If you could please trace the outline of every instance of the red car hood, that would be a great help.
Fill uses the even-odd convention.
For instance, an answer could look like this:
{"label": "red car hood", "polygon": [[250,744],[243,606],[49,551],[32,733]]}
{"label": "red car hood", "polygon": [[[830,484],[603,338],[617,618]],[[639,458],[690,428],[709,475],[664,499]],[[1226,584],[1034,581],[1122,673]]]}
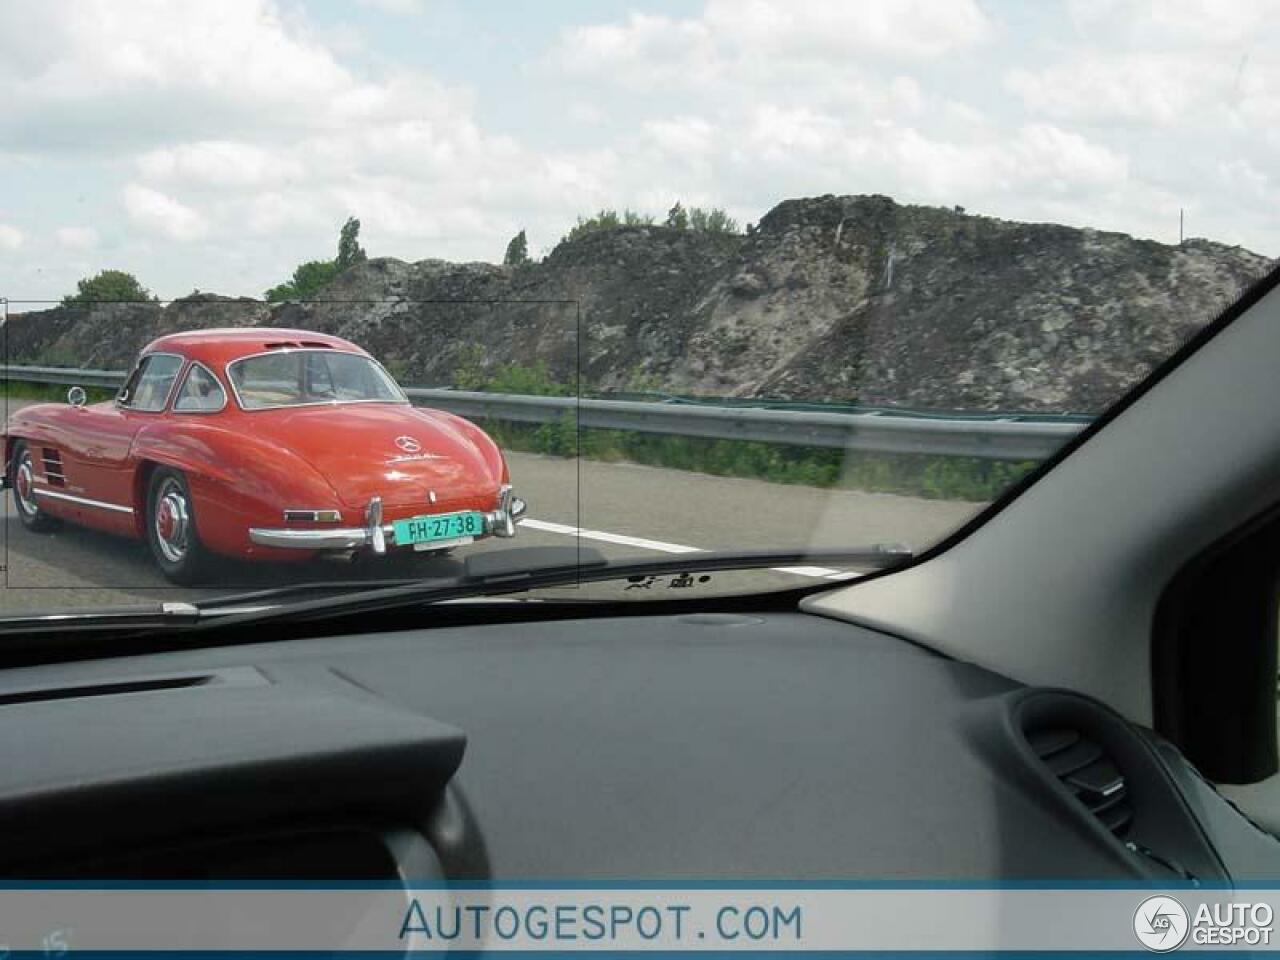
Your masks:
{"label": "red car hood", "polygon": [[448,421],[411,406],[370,403],[287,408],[249,413],[246,427],[256,435],[294,453],[310,464],[329,482],[346,507],[364,507],[374,495],[382,497],[384,506],[429,505],[434,490],[436,509],[477,506],[469,501],[484,497],[488,509],[500,482],[473,441]]}

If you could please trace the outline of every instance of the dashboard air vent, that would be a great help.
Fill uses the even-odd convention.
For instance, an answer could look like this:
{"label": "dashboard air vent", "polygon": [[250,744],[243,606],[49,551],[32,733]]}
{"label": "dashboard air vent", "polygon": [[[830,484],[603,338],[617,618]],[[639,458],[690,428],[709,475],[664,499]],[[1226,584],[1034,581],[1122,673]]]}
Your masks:
{"label": "dashboard air vent", "polygon": [[1132,809],[1129,803],[1124,776],[1099,745],[1070,729],[1048,729],[1027,735],[1032,748],[1049,769],[1111,833],[1122,839],[1127,835],[1132,819]]}

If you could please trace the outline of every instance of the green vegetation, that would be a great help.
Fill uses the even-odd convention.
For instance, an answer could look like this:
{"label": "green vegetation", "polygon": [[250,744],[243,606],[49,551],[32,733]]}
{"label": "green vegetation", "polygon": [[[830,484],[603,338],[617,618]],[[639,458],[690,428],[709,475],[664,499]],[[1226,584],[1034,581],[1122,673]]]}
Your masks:
{"label": "green vegetation", "polygon": [[576,456],[609,462],[629,462],[714,475],[750,478],[775,483],[889,493],[927,498],[981,502],[990,501],[1034,468],[1035,461],[1005,461],[913,454],[847,453],[841,450],[730,440],[721,440],[585,428],[578,432],[575,416],[567,413],[557,421],[536,426],[490,421],[482,425],[503,448],[566,457]]}
{"label": "green vegetation", "polygon": [[340,231],[338,254],[335,263],[337,270],[341,272],[356,264],[367,260],[366,252],[359,244],[358,239],[360,228],[360,221],[353,217],[349,217]]}
{"label": "green vegetation", "polygon": [[738,223],[721,208],[714,208],[710,210],[694,207],[689,210],[688,218],[690,228],[696,231],[715,234],[737,234],[741,232]]}
{"label": "green vegetation", "polygon": [[[698,207],[685,208],[678,200],[668,213],[662,225],[668,228],[714,234],[731,235],[741,233],[738,223],[721,208],[706,209]],[[626,226],[653,226],[657,221],[653,215],[625,209],[620,213],[615,209],[601,209],[595,214],[586,218],[579,216],[576,225],[561,239],[561,243],[578,239],[584,235],[595,231]]]}
{"label": "green vegetation", "polygon": [[453,364],[452,384],[453,389],[541,396],[565,396],[573,394],[571,386],[554,379],[544,361],[540,360],[528,365],[512,363],[486,367],[484,363],[486,352],[482,344],[472,343],[460,348]]}
{"label": "green vegetation", "polygon": [[[0,393],[10,401],[17,400],[43,402],[65,402],[69,386],[49,384],[40,384],[23,381],[8,381],[0,384]],[[88,403],[93,403],[114,399],[115,390],[108,388],[89,386],[85,388]]]}
{"label": "green vegetation", "polygon": [[305,262],[296,267],[289,281],[268,289],[264,295],[268,302],[275,303],[290,300],[307,299],[313,297],[337,276],[338,272],[335,261],[317,261]]}
{"label": "green vegetation", "polygon": [[653,216],[626,209],[621,214],[615,209],[602,209],[595,214],[586,218],[579,216],[576,225],[560,240],[563,242],[575,240],[589,233],[604,229],[610,229],[622,226],[649,226],[654,224],[655,220]]}
{"label": "green vegetation", "polygon": [[529,256],[526,231],[522,228],[511,240],[508,244],[505,252],[503,261],[504,265],[515,267],[526,266],[532,262]]}
{"label": "green vegetation", "polygon": [[350,267],[367,259],[367,255],[358,242],[360,221],[351,216],[340,230],[338,256],[333,260],[316,260],[305,262],[296,267],[289,281],[268,289],[263,296],[270,303],[313,298],[338,275]]}
{"label": "green vegetation", "polygon": [[108,269],[100,272],[94,276],[77,281],[77,294],[64,296],[62,302],[64,306],[85,306],[101,302],[158,302],[156,298],[131,274],[120,270]]}
{"label": "green vegetation", "polygon": [[[578,427],[575,415],[567,412],[556,421],[539,425],[491,421],[481,424],[503,448],[566,457],[576,456],[609,462],[629,462],[717,475],[759,479],[775,483],[881,492],[929,498],[984,502],[992,499],[1035,467],[1035,461],[1005,461],[917,454],[848,453],[838,449],[701,438]],[[570,396],[574,390],[552,377],[544,363],[500,365],[487,372],[482,367],[484,352],[480,344],[471,344],[457,359],[453,387],[460,389],[548,396]]]}

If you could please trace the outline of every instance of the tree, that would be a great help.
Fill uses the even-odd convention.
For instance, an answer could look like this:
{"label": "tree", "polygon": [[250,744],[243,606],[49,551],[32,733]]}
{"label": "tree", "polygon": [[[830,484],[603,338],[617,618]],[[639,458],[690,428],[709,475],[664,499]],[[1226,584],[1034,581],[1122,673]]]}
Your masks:
{"label": "tree", "polygon": [[522,228],[511,240],[507,246],[504,256],[503,263],[507,266],[517,267],[526,265],[531,262],[528,251],[526,231]]}
{"label": "tree", "polygon": [[721,234],[735,234],[739,232],[738,223],[722,209],[717,207],[707,210],[697,207],[692,207],[689,212],[689,223],[692,229],[706,233]]}
{"label": "tree", "polygon": [[107,269],[100,272],[94,276],[77,281],[77,294],[64,296],[63,301],[64,306],[85,305],[102,302],[154,302],[158,300],[131,274],[123,271]]}
{"label": "tree", "polygon": [[367,260],[366,252],[359,244],[358,239],[360,228],[360,221],[354,217],[349,217],[340,230],[340,234],[337,258],[335,262],[337,272],[341,272],[356,264]]}
{"label": "tree", "polygon": [[315,260],[300,264],[294,271],[291,279],[266,291],[265,300],[273,303],[289,300],[308,299],[317,295],[340,272],[335,261]]}
{"label": "tree", "polygon": [[339,274],[350,267],[367,260],[366,252],[359,244],[360,221],[354,217],[349,217],[340,230],[337,259],[331,260],[315,260],[302,263],[294,271],[290,280],[269,289],[264,294],[266,300],[273,303],[294,299],[306,299],[314,297]]}
{"label": "tree", "polygon": [[673,207],[669,210],[665,223],[666,227],[682,230],[688,229],[689,225],[689,217],[682,205],[677,201]]}
{"label": "tree", "polygon": [[579,216],[576,224],[567,235],[561,238],[561,242],[571,241],[591,232],[623,226],[648,226],[654,223],[654,216],[627,209],[620,215],[616,209],[603,209],[587,219]]}

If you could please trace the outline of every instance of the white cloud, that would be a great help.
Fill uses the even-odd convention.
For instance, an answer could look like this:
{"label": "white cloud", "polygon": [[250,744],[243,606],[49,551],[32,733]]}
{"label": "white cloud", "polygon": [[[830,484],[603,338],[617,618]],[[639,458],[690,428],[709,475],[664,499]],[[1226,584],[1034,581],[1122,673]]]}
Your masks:
{"label": "white cloud", "polygon": [[1079,32],[1111,42],[1137,43],[1148,49],[1178,45],[1197,47],[1241,44],[1255,38],[1261,27],[1274,17],[1274,5],[1268,0],[1233,0],[1229,4],[1216,0],[1067,0],[1068,15]]}
{"label": "white cloud", "polygon": [[424,0],[359,0],[360,5],[395,15],[417,15],[426,11]]}
{"label": "white cloud", "polygon": [[722,69],[715,40],[708,25],[700,20],[676,20],[668,17],[632,12],[624,24],[600,24],[575,27],[564,32],[547,62],[550,67],[574,74],[596,75],[606,79],[647,83],[676,81],[694,85],[711,82]]}
{"label": "white cloud", "polygon": [[637,83],[676,82],[690,86],[713,82],[747,63],[765,72],[785,72],[789,67],[808,73],[820,66],[844,69],[852,58],[864,56],[925,60],[981,43],[992,30],[987,18],[973,0],[882,0],[869,4],[856,4],[841,0],[710,0],[698,16],[680,19],[632,12],[623,23],[584,25],[566,31],[547,62],[572,74],[590,73],[603,79]]}
{"label": "white cloud", "polygon": [[681,116],[668,119],[653,120],[644,123],[644,132],[648,139],[661,150],[686,159],[705,156],[716,144],[717,132],[710,122],[698,116]]}
{"label": "white cloud", "polygon": [[208,232],[208,224],[204,216],[194,209],[158,191],[136,184],[129,184],[122,193],[126,212],[133,221],[148,230],[171,240],[190,241],[203,237]]}
{"label": "white cloud", "polygon": [[0,249],[14,251],[20,248],[24,242],[24,235],[22,231],[15,227],[7,224],[0,223]]}
{"label": "white cloud", "polygon": [[885,0],[860,4],[839,0],[807,0],[801,4],[784,0],[709,0],[701,20],[714,35],[755,56],[836,59],[859,53],[909,58],[931,58],[981,42],[991,30],[987,19],[974,0]]}
{"label": "white cloud", "polygon": [[99,240],[98,233],[94,228],[85,226],[68,226],[59,228],[55,232],[56,241],[63,247],[74,250],[86,250],[95,247]]}
{"label": "white cloud", "polygon": [[138,169],[148,179],[230,187],[253,186],[299,178],[303,175],[304,166],[293,157],[282,156],[280,152],[244,142],[222,141],[199,141],[149,151],[138,157]]}
{"label": "white cloud", "polygon": [[[165,142],[176,135],[191,139],[215,139],[242,131],[280,132],[332,122],[331,103],[339,113],[359,104],[362,84],[320,43],[300,30],[292,29],[269,0],[230,0],[174,6],[159,0],[136,0],[126,7],[115,0],[54,0],[25,8],[20,29],[0,30],[0,76],[12,62],[5,80],[6,96],[0,99],[0,144],[23,150],[60,148],[68,150],[122,148]],[[25,50],[32,36],[41,36],[35,52]]]}

